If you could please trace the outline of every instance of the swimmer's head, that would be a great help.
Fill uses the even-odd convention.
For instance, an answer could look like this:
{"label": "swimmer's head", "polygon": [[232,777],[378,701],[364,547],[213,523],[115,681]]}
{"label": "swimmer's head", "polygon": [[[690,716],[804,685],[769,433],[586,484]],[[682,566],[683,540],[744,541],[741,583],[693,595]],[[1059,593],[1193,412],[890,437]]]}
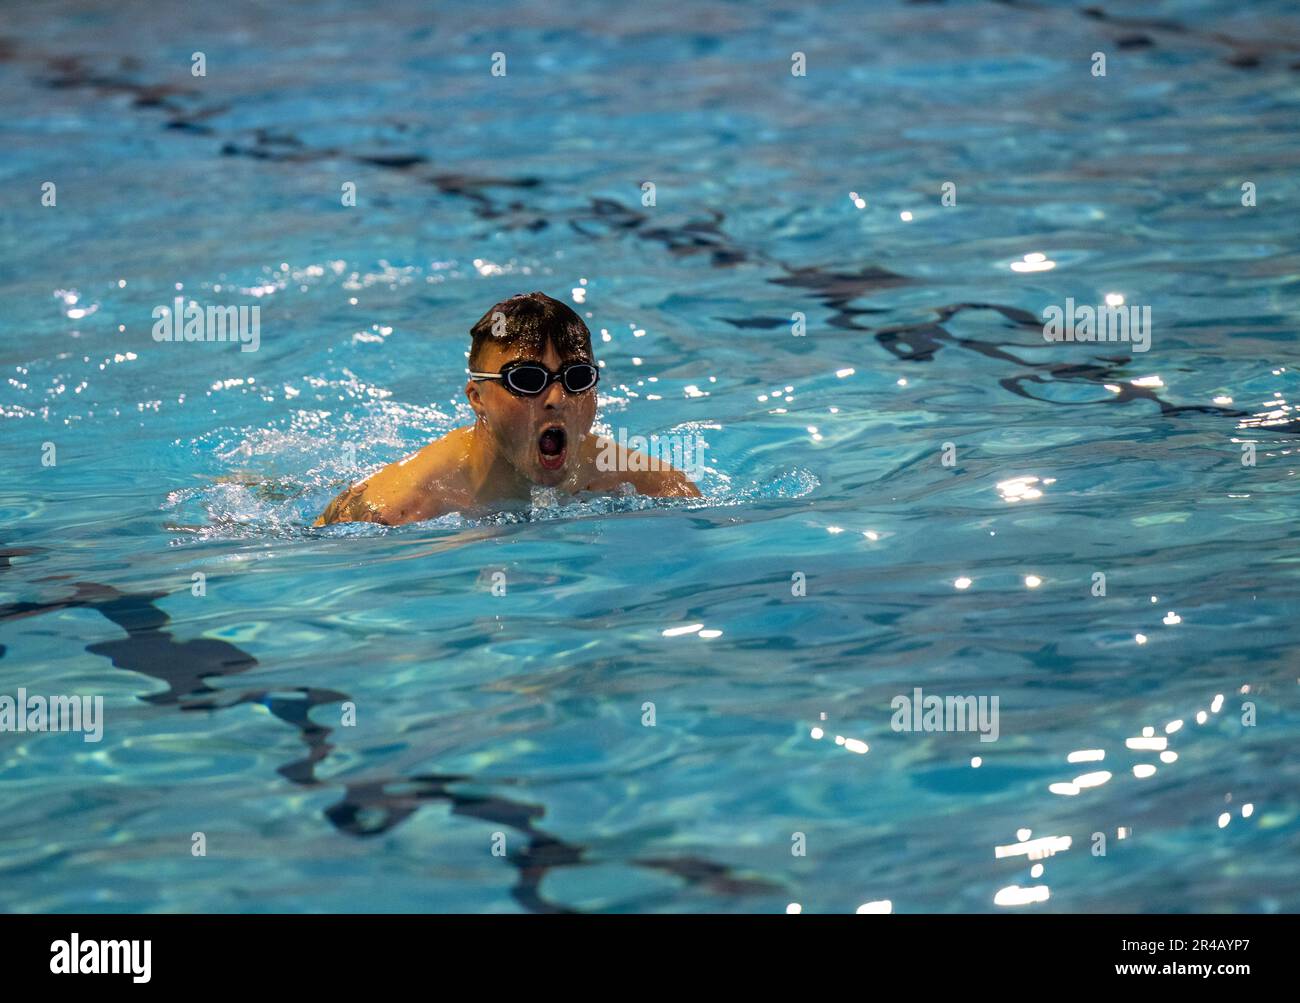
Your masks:
{"label": "swimmer's head", "polygon": [[[496,452],[524,478],[538,485],[558,486],[577,465],[578,446],[591,429],[596,407],[596,363],[587,326],[570,307],[540,292],[516,295],[495,305],[471,328],[470,373],[465,394],[477,417],[476,430],[492,437]],[[564,376],[547,383],[540,393],[529,393],[547,377],[531,368],[537,366]]]}

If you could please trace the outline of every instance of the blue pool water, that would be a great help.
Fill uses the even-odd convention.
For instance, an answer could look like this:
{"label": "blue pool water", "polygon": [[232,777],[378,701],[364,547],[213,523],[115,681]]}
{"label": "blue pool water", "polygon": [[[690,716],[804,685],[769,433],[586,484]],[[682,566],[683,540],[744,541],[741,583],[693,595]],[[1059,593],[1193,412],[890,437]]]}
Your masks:
{"label": "blue pool water", "polygon": [[[331,0],[310,6],[47,3],[5,12],[1,46],[0,269],[0,694],[102,694],[103,741],[56,733],[0,734],[0,907],[12,911],[726,911],[844,913],[887,900],[893,911],[1294,911],[1300,904],[1296,375],[1300,17],[1289,3],[1165,2],[1089,16],[1066,4],[828,4],[805,10],[722,2],[668,10],[581,2],[553,8]],[[496,300],[537,288],[584,312],[603,363],[599,427],[704,437],[703,499],[536,500],[525,517],[311,530],[308,524],[341,486],[462,423],[467,328]],[[1049,304],[1101,303],[1109,293],[1152,309],[1152,347],[1045,342],[1040,317]],[[151,310],[175,298],[261,306],[261,348],[153,341]],[[891,700],[914,693],[998,697],[999,735],[894,730]]]}

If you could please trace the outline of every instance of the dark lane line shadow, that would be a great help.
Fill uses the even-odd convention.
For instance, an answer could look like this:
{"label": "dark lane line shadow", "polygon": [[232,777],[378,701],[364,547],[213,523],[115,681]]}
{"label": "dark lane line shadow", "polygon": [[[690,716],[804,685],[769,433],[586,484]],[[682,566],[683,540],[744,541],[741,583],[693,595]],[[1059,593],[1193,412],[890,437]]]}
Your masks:
{"label": "dark lane line shadow", "polygon": [[[86,652],[109,659],[115,667],[149,676],[168,685],[166,692],[143,695],[139,699],[158,706],[174,706],[183,712],[219,710],[248,703],[263,705],[279,720],[297,729],[308,755],[279,767],[276,772],[294,784],[313,787],[336,783],[315,777],[315,767],[336,747],[328,741],[333,729],[310,720],[313,707],[353,701],[345,692],[312,686],[238,691],[211,687],[207,680],[240,675],[259,664],[254,656],[225,641],[206,638],[179,641],[165,628],[170,617],[155,604],[166,592],[124,593],[111,586],[85,581],[69,583],[74,593],[62,601],[0,603],[0,624],[72,608],[93,609],[125,632],[126,638],[87,645]],[[470,776],[428,774],[344,783],[343,797],[323,813],[335,830],[354,837],[373,837],[400,825],[426,803],[447,802],[454,814],[497,824],[520,833],[527,840],[523,849],[509,852],[503,858],[518,872],[510,894],[523,909],[539,913],[568,913],[581,911],[546,900],[540,885],[552,869],[589,864],[589,849],[549,834],[535,824],[545,813],[545,807],[500,797],[458,793],[451,785],[465,783],[499,784],[503,780],[478,781]],[[627,863],[678,876],[687,884],[726,896],[777,890],[773,883],[737,875],[727,866],[688,856],[669,859],[632,860]],[[0,547],[0,572],[13,569],[12,558],[42,553],[44,548]]]}
{"label": "dark lane line shadow", "polygon": [[[1062,407],[1088,407],[1096,405],[1123,405],[1136,400],[1146,400],[1158,404],[1162,416],[1174,417],[1186,414],[1205,414],[1242,420],[1241,427],[1258,428],[1285,434],[1300,434],[1300,418],[1283,421],[1266,420],[1266,413],[1254,413],[1216,405],[1176,405],[1160,397],[1152,387],[1135,385],[1123,369],[1133,362],[1133,356],[1098,356],[1083,362],[1036,362],[1023,359],[1013,353],[1025,347],[1014,342],[998,343],[952,335],[943,324],[958,313],[970,310],[991,310],[1002,314],[1013,326],[1042,332],[1043,320],[1026,311],[991,303],[959,303],[936,308],[938,321],[885,327],[875,332],[874,337],[881,346],[902,361],[923,363],[932,361],[944,347],[957,347],[976,352],[988,358],[1030,368],[1033,372],[1001,378],[998,383],[1010,392],[1031,400]],[[1032,394],[1026,385],[1047,385],[1054,382],[1119,387],[1118,392],[1109,390],[1096,401],[1060,401]]]}

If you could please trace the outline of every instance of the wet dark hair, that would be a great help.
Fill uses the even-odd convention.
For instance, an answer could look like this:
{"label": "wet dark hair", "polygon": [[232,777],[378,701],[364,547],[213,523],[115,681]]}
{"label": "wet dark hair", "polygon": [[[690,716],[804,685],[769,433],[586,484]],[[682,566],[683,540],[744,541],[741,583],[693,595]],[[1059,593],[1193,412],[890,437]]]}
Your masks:
{"label": "wet dark hair", "polygon": [[[548,341],[555,346],[557,352],[564,361],[582,361],[595,364],[589,330],[581,318],[567,305],[538,291],[513,296],[494,305],[470,329],[472,340],[469,358],[469,368],[476,371],[485,345],[492,344],[525,349],[539,359],[544,353]],[[493,334],[494,318],[499,313],[504,319],[500,334]]]}

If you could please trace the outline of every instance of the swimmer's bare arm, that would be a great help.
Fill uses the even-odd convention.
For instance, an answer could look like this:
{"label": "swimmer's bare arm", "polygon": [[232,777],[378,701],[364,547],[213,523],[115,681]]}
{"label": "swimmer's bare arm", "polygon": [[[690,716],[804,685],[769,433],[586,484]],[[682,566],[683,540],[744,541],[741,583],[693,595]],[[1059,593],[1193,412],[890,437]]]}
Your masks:
{"label": "swimmer's bare arm", "polygon": [[701,497],[701,493],[696,485],[681,471],[674,468],[665,470],[645,472],[639,476],[644,479],[642,483],[633,483],[639,494],[658,497]]}
{"label": "swimmer's bare arm", "polygon": [[365,480],[351,486],[334,498],[313,524],[318,527],[340,522],[354,522],[367,521],[382,522],[381,513],[378,506],[373,502],[368,502],[365,496],[369,485]]}
{"label": "swimmer's bare arm", "polygon": [[373,522],[386,525],[393,525],[436,517],[446,510],[442,498],[428,487],[430,458],[430,451],[427,447],[410,457],[390,464],[370,477],[351,486],[334,498],[314,524],[320,526],[341,522]]}
{"label": "swimmer's bare arm", "polygon": [[698,487],[681,471],[661,463],[658,469],[648,469],[655,462],[648,456],[640,453],[636,462],[630,459],[634,452],[600,437],[598,441],[600,449],[612,444],[619,457],[619,471],[606,473],[603,477],[605,489],[610,489],[621,483],[630,483],[638,494],[656,497],[702,497]]}

